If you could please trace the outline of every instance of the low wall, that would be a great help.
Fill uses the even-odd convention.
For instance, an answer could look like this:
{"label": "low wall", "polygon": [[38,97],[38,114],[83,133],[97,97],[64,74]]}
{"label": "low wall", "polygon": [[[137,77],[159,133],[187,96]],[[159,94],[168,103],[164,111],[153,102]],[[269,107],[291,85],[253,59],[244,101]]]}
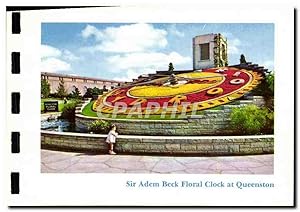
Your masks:
{"label": "low wall", "polygon": [[[132,136],[120,135],[117,139],[115,149],[117,153],[130,154],[147,154],[190,155],[205,156],[228,155],[241,155],[274,153],[274,135],[248,136],[189,136]],[[78,133],[55,132],[49,131],[41,131],[41,145],[43,149],[61,150],[66,151],[87,152],[108,153],[108,146],[105,142],[106,135],[101,135]]]}
{"label": "low wall", "polygon": [[[253,96],[248,98],[250,99],[236,101],[232,104],[222,105],[220,110],[204,110],[202,115],[195,115],[191,117],[185,119],[179,120],[150,120],[128,119],[117,119],[101,118],[109,121],[117,126],[117,130],[120,134],[129,135],[177,135],[181,136],[188,135],[192,136],[201,135],[230,135],[239,134],[238,130],[230,128],[230,114],[233,108],[241,107],[246,105],[253,104],[260,106],[264,105],[264,101],[263,97],[257,96]],[[88,117],[80,114],[76,114],[76,125],[80,130],[87,131],[88,125],[98,118],[96,117]]]}

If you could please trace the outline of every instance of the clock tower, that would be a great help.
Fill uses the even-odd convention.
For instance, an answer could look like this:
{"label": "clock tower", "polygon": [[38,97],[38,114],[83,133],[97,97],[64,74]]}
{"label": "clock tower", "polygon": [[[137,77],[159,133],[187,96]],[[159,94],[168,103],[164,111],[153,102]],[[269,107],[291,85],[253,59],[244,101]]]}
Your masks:
{"label": "clock tower", "polygon": [[229,66],[228,65],[227,46],[227,39],[219,33],[217,34],[212,34],[214,33],[210,34],[200,35],[193,38],[193,69],[195,70],[208,68]]}

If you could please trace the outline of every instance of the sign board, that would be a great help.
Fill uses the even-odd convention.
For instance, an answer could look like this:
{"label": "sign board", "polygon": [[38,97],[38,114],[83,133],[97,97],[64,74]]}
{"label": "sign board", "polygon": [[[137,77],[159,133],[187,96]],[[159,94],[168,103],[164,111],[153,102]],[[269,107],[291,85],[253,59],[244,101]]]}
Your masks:
{"label": "sign board", "polygon": [[45,101],[44,104],[44,111],[47,112],[58,112],[58,101]]}

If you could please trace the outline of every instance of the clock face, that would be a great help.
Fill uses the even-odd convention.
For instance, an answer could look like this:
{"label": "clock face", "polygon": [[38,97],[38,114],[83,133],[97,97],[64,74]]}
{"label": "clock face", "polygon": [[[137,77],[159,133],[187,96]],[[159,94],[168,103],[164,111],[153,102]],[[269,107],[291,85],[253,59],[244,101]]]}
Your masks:
{"label": "clock face", "polygon": [[222,68],[216,68],[206,69],[200,72],[192,72],[163,77],[158,79],[118,88],[98,98],[93,105],[93,110],[103,113],[113,114],[111,113],[124,114],[134,113],[137,114],[150,114],[173,113],[180,113],[184,110],[188,112],[201,110],[228,103],[242,96],[257,86],[262,78],[259,73],[231,67],[224,67]]}

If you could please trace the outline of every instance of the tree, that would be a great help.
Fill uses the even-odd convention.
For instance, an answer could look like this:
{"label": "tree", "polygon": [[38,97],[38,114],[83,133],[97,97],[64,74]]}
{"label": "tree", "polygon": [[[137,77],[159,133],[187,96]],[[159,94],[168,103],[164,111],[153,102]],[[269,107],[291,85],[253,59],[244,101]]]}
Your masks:
{"label": "tree", "polygon": [[170,63],[169,64],[168,72],[173,73],[174,69],[173,65],[174,64]]}
{"label": "tree", "polygon": [[74,88],[74,89],[70,95],[71,98],[79,99],[81,96],[81,94],[79,90],[75,85]]}
{"label": "tree", "polygon": [[91,98],[92,96],[92,90],[94,89],[90,88],[87,88],[86,92],[83,97],[86,98]]}
{"label": "tree", "polygon": [[49,96],[50,92],[50,85],[46,79],[42,79],[41,82],[41,94],[42,98],[47,98]]}
{"label": "tree", "polygon": [[64,86],[64,81],[62,80],[61,79],[58,87],[57,90],[57,97],[59,98],[63,98],[67,96],[68,95],[66,90]]}
{"label": "tree", "polygon": [[92,95],[102,95],[103,94],[103,90],[96,87],[95,86],[92,90]]}
{"label": "tree", "polygon": [[106,85],[104,85],[102,91],[101,95],[103,92],[104,91],[108,91],[108,88],[107,90]]}
{"label": "tree", "polygon": [[91,88],[87,88],[87,90],[83,97],[86,98],[93,98],[93,96],[96,97],[94,96],[102,95],[104,90],[105,90],[105,86],[104,85],[103,89],[99,89],[98,87]]}

